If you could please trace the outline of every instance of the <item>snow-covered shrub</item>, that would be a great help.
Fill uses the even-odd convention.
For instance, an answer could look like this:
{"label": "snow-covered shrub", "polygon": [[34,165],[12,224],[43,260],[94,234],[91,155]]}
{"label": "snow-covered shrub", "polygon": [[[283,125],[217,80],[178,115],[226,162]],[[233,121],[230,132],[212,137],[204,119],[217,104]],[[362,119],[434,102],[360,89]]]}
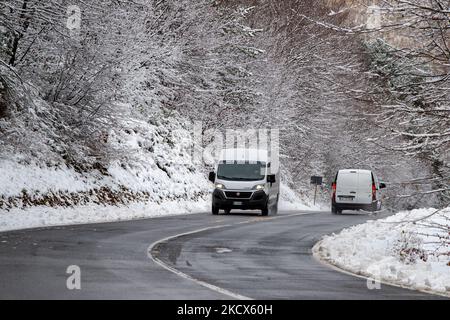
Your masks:
{"label": "snow-covered shrub", "polygon": [[427,262],[428,256],[423,247],[423,242],[422,238],[418,237],[414,232],[402,230],[398,238],[395,242],[393,246],[393,252],[394,256],[398,257],[401,261],[407,264],[413,264],[417,262],[418,259]]}

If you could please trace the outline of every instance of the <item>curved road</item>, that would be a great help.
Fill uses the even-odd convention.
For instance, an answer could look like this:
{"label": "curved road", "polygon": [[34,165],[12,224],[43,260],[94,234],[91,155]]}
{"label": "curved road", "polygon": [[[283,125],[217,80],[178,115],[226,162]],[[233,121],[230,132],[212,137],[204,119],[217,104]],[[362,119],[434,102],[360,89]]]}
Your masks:
{"label": "curved road", "polygon": [[[238,214],[213,216],[208,213],[125,222],[74,226],[0,233],[0,299],[228,299],[237,297],[226,292],[255,299],[434,299],[439,297],[404,289],[383,285],[380,290],[368,290],[365,280],[338,272],[316,261],[311,255],[311,248],[323,235],[338,231],[345,227],[363,222],[374,217],[356,214],[335,216],[327,212],[282,212],[277,216],[264,218],[249,214]],[[71,265],[78,265],[81,269],[81,290],[68,290],[66,286],[66,268]],[[205,283],[221,288],[227,291],[214,290],[164,268],[153,260],[162,261],[166,266]],[[160,240],[177,235],[211,227],[215,228],[176,237],[166,241]]]}

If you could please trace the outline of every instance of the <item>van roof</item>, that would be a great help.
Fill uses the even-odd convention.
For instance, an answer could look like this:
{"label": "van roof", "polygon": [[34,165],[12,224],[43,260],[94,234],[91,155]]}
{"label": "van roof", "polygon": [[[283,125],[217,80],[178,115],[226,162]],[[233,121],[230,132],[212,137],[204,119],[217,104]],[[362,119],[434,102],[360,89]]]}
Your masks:
{"label": "van roof", "polygon": [[223,149],[221,154],[220,161],[255,161],[268,162],[269,158],[267,150],[259,149],[252,149],[237,148],[233,149]]}
{"label": "van roof", "polygon": [[356,173],[354,172],[360,173],[371,174],[372,172],[371,170],[359,169],[342,169],[340,170],[339,171],[339,172],[346,173]]}

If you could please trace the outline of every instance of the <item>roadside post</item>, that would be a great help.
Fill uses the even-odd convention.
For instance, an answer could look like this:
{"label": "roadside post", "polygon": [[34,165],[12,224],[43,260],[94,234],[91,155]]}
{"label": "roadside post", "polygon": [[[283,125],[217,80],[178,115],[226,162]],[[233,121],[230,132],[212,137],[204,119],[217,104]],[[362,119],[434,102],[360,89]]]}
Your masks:
{"label": "roadside post", "polygon": [[323,177],[319,176],[312,176],[311,179],[311,184],[313,184],[315,188],[314,191],[314,205],[316,204],[317,186],[322,185]]}

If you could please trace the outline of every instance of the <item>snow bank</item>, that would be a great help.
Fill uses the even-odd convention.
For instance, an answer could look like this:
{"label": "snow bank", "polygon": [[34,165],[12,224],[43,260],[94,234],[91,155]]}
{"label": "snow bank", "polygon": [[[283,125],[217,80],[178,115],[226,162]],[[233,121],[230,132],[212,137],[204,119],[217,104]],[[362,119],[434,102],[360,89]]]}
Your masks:
{"label": "snow bank", "polygon": [[301,198],[301,196],[285,184],[281,183],[280,186],[280,195],[279,210],[318,210],[316,211],[324,210],[328,210],[329,208],[322,204],[316,203],[314,206],[313,201],[306,198]]}
{"label": "snow bank", "polygon": [[63,190],[69,192],[76,192],[88,190],[95,185],[93,181],[87,177],[84,177],[66,166],[58,167],[42,167],[35,164],[23,164],[7,159],[0,161],[0,195],[8,196],[19,196],[24,190],[29,191],[39,190],[42,194],[54,190]]}
{"label": "snow bank", "polygon": [[[147,218],[164,215],[210,211],[211,184],[207,179],[203,164],[193,163],[188,155],[192,150],[192,129],[190,123],[181,119],[158,117],[149,120],[139,119],[130,115],[122,120],[120,125],[106,133],[103,138],[106,149],[111,151],[105,156],[109,161],[94,163],[87,162],[82,164],[66,161],[59,152],[46,149],[40,153],[29,155],[16,152],[1,152],[0,157],[0,231],[28,228],[87,223],[95,223]],[[286,185],[281,186],[280,210],[309,210],[318,208],[308,204],[303,204],[301,197]]]}
{"label": "snow bank", "polygon": [[142,219],[173,215],[188,214],[209,211],[210,202],[203,199],[195,202],[189,201],[166,201],[160,204],[154,203],[132,203],[126,206],[102,206],[93,204],[68,208],[53,208],[45,206],[41,206],[24,209],[20,209],[16,208],[9,211],[0,211],[0,232],[22,229],[69,225],[113,222]]}
{"label": "snow bank", "polygon": [[401,212],[388,218],[372,221],[346,229],[340,233],[326,236],[315,246],[314,250],[321,259],[348,271],[385,282],[391,283],[419,290],[429,291],[450,296],[450,207],[434,214],[437,210],[429,208]]}
{"label": "snow bank", "polygon": [[[70,225],[100,223],[144,219],[165,216],[209,212],[211,202],[209,194],[196,200],[169,200],[158,203],[154,202],[135,202],[119,206],[90,204],[71,207],[59,207],[37,206],[25,208],[13,208],[8,211],[0,210],[0,232],[23,229]],[[280,210],[313,210],[318,209],[303,204],[293,191],[284,185],[283,189],[285,193],[280,202]]]}
{"label": "snow bank", "polygon": [[[91,203],[69,207],[55,206],[57,207],[41,206],[34,206],[23,208],[13,208],[9,210],[0,210],[0,232],[23,229],[70,225],[100,223],[144,219],[165,216],[209,212],[211,201],[209,191],[206,195],[195,200],[185,200],[181,199],[175,200],[167,200],[159,202],[132,202],[125,205],[116,206],[108,205],[102,205]],[[303,204],[296,194],[286,186],[282,186],[282,197],[280,201],[280,210],[316,210],[317,207],[310,206]]]}
{"label": "snow bank", "polygon": [[111,151],[108,162],[86,165],[81,169],[65,162],[59,154],[54,152],[47,155],[52,161],[45,161],[46,156],[34,157],[11,153],[2,154],[0,160],[0,211],[37,206],[66,207],[93,204],[123,205],[138,201],[159,203],[170,200],[194,201],[208,194],[209,184],[201,167],[192,163],[184,156],[190,152],[189,135],[189,124],[175,119],[166,119],[154,124],[141,120],[134,119],[130,121],[123,121],[120,127],[110,131],[105,142]]}

